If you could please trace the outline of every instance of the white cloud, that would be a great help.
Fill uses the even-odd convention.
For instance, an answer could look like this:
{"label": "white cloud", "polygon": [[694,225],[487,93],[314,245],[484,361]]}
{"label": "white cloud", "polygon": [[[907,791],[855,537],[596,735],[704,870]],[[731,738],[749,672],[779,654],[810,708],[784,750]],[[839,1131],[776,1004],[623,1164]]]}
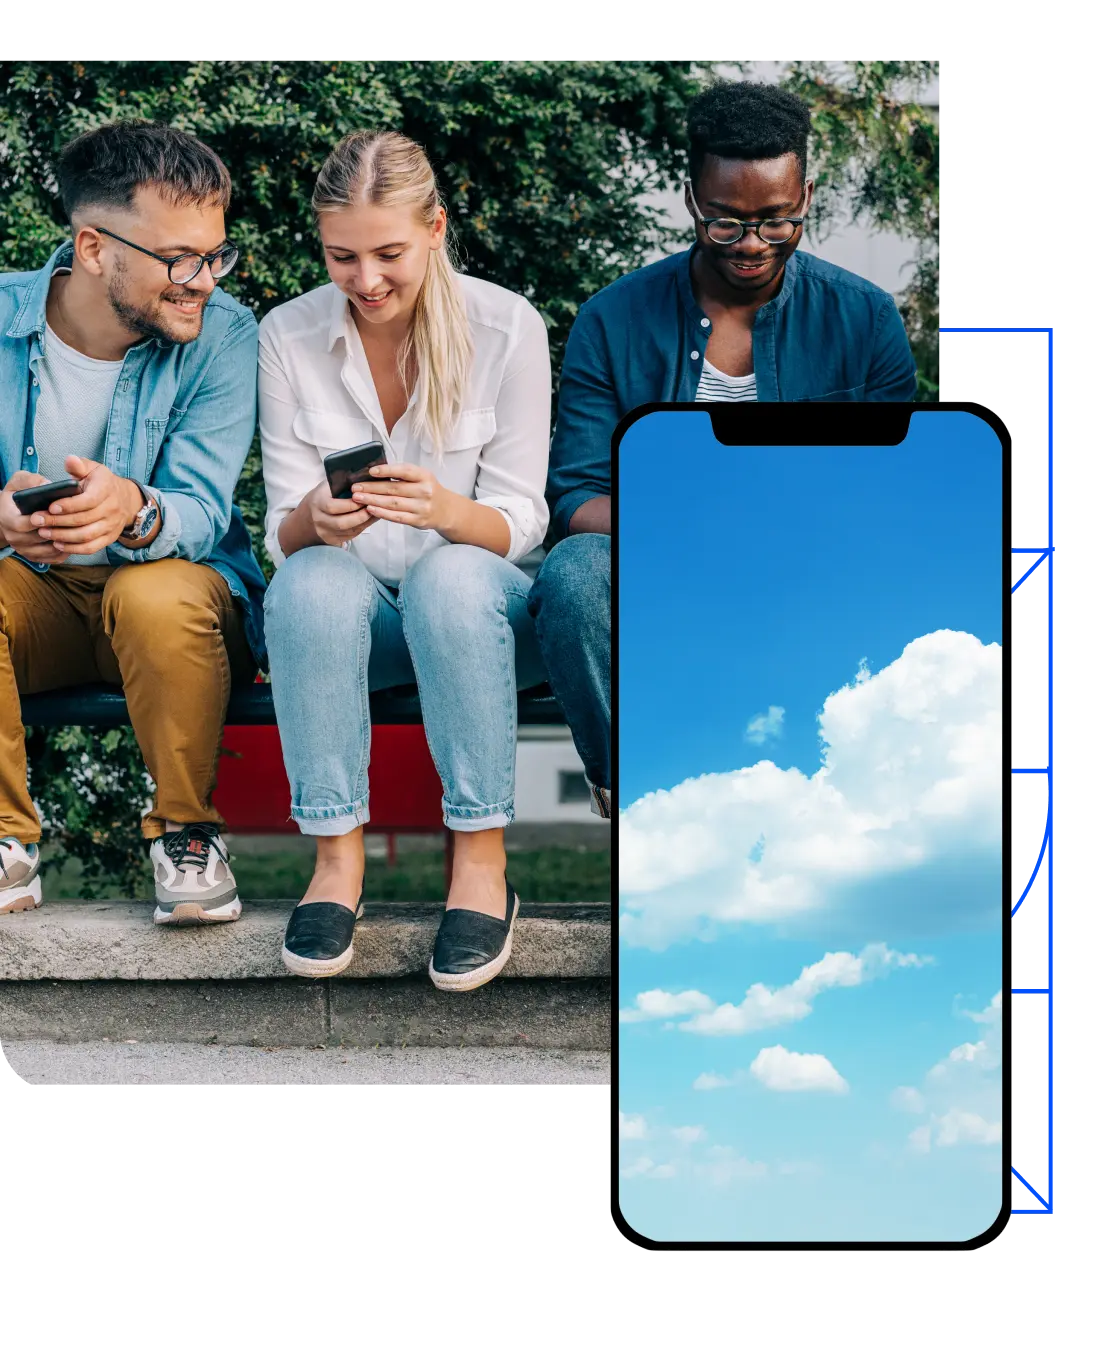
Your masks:
{"label": "white cloud", "polygon": [[790,1024],[809,1016],[813,998],[827,989],[856,986],[882,976],[894,968],[916,967],[933,962],[931,957],[900,953],[881,943],[867,946],[857,955],[842,951],[829,953],[816,963],[803,969],[793,984],[774,990],[758,982],[748,989],[740,1006],[728,1003],[698,1011],[692,1019],[679,1025],[681,1030],[704,1035],[737,1035]]}
{"label": "white cloud", "polygon": [[660,1019],[709,1010],[714,1005],[711,999],[703,993],[692,990],[676,993],[656,989],[637,993],[635,1007],[621,1009],[619,1016],[620,1022],[634,1022]]}
{"label": "white cloud", "polygon": [[997,915],[1001,844],[1001,648],[961,632],[942,630],[911,641],[898,659],[873,676],[865,669],[825,701],[820,716],[822,766],[811,776],[764,760],[749,768],[687,779],[673,788],[646,795],[622,812],[620,822],[621,931],[626,943],[660,948],[687,934],[711,935],[724,924],[846,914],[856,924],[875,915],[882,925],[887,902],[896,927],[931,929],[931,921]]}
{"label": "white cloud", "polygon": [[992,1024],[1000,1019],[1002,1008],[1002,995],[1001,990],[994,995],[990,1004],[980,1012],[974,1012],[964,1009],[961,1014],[980,1024]]}
{"label": "white cloud", "polygon": [[893,1090],[890,1100],[893,1107],[897,1110],[912,1114],[922,1114],[926,1108],[925,1100],[919,1090],[910,1086],[901,1086]]}
{"label": "white cloud", "polygon": [[771,705],[765,713],[754,716],[747,725],[744,736],[745,741],[761,747],[768,740],[778,739],[782,735],[785,710],[782,706]]}
{"label": "white cloud", "polygon": [[632,1140],[645,1138],[647,1134],[646,1122],[642,1116],[638,1115],[629,1116],[620,1111],[619,1116],[619,1140]]}
{"label": "white cloud", "polygon": [[627,1179],[642,1177],[654,1179],[667,1179],[676,1176],[676,1165],[669,1163],[656,1164],[651,1157],[642,1156],[620,1170],[621,1177]]}
{"label": "white cloud", "polygon": [[673,1136],[680,1142],[684,1144],[693,1144],[703,1139],[706,1134],[705,1128],[701,1126],[685,1126],[672,1129]]}
{"label": "white cloud", "polygon": [[937,1126],[936,1145],[941,1146],[952,1146],[960,1144],[992,1145],[1001,1141],[1001,1121],[989,1121],[974,1113],[953,1109],[947,1113],[936,1118]]}
{"label": "white cloud", "polygon": [[820,1054],[804,1054],[788,1051],[782,1045],[762,1048],[750,1066],[750,1072],[767,1088],[778,1091],[825,1091],[842,1094],[848,1092],[848,1085],[827,1058]]}
{"label": "white cloud", "polygon": [[760,1178],[765,1176],[768,1170],[766,1164],[761,1161],[752,1161],[740,1155],[731,1147],[716,1145],[709,1149],[705,1160],[694,1165],[693,1171],[696,1176],[703,1178],[717,1186],[726,1186],[735,1180]]}
{"label": "white cloud", "polygon": [[654,1162],[650,1157],[642,1156],[620,1170],[620,1177],[629,1179],[645,1175],[654,1168]]}
{"label": "white cloud", "polygon": [[692,1085],[694,1090],[705,1091],[728,1087],[732,1085],[733,1080],[710,1072],[705,1072],[698,1076]]}
{"label": "white cloud", "polygon": [[908,1086],[897,1088],[892,1095],[893,1105],[902,1096],[916,1104],[905,1106],[901,1110],[926,1113],[923,1125],[912,1131],[908,1139],[909,1149],[927,1155],[933,1147],[947,1148],[965,1145],[992,1146],[1001,1142],[1002,1077],[1001,1060],[1002,992],[995,994],[988,1006],[981,1011],[963,1013],[984,1027],[979,1040],[965,1042],[951,1049],[946,1057],[927,1071],[923,1092]]}

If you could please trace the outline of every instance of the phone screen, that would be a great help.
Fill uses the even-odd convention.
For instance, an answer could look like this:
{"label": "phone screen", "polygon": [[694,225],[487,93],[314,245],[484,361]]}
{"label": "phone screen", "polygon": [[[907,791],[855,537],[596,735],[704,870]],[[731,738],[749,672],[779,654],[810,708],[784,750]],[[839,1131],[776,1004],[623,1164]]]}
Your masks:
{"label": "phone screen", "polygon": [[980,1245],[995,1236],[1009,1217],[1010,1169],[1002,1063],[1009,1041],[1003,994],[1009,995],[1008,801],[1009,439],[994,416],[965,406],[667,406],[644,412],[621,432],[616,459],[616,650],[619,933],[615,982],[619,1012],[614,1059],[616,1222],[631,1239],[657,1246]]}
{"label": "phone screen", "polygon": [[370,480],[368,472],[372,467],[386,463],[386,453],[381,443],[375,442],[332,454],[323,461],[332,498],[352,499],[352,485]]}

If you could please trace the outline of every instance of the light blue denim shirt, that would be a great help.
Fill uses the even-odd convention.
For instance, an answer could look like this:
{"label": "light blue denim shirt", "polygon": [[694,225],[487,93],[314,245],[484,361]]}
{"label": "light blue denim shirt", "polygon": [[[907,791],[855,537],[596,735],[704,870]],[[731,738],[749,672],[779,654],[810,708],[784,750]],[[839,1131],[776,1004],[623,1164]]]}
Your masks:
{"label": "light blue denim shirt", "polygon": [[[631,410],[650,401],[694,402],[712,323],[692,294],[691,248],[630,273],[596,294],[582,306],[569,336],[563,364],[547,491],[556,537],[566,536],[572,515],[585,501],[611,491],[611,442],[617,424]],[[911,401],[916,390],[915,367],[904,325],[892,296],[874,284],[802,250],[788,260],[780,292],[756,312],[752,333],[753,368],[759,402]]]}
{"label": "light blue denim shirt", "polygon": [[[149,547],[128,550],[115,542],[106,549],[112,566],[172,556],[210,565],[221,574],[242,606],[249,645],[258,661],[264,658],[262,605],[265,583],[240,512],[231,499],[254,433],[256,417],[257,326],[252,312],[216,288],[205,307],[202,331],[193,343],[172,345],[153,338],[128,350],[114,390],[103,454],[104,464],[120,477],[133,479],[151,490],[162,507],[162,529]],[[0,470],[3,485],[20,469],[37,472],[34,426],[50,281],[56,271],[72,265],[72,243],[64,243],[40,271],[0,275]],[[49,566],[31,565],[37,572],[48,573]]]}

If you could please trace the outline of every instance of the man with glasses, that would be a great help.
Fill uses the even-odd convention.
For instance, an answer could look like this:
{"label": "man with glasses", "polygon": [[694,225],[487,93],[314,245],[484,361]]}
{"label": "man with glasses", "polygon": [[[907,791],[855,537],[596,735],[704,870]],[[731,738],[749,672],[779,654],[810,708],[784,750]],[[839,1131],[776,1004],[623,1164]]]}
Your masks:
{"label": "man with glasses", "polygon": [[[232,495],[254,432],[257,329],[252,313],[216,287],[238,258],[224,231],[231,181],[215,152],[187,133],[151,123],[123,121],[88,131],[63,148],[55,171],[72,237],[37,271],[0,276],[0,467],[0,914],[40,905],[39,820],[28,789],[20,694],[100,681],[121,684],[139,745],[155,786],[141,829],[152,842],[157,924],[235,920],[241,907],[212,799],[230,682],[250,680],[263,653],[262,608],[264,581]],[[19,508],[14,495],[57,481],[70,482],[37,512]]]}
{"label": "man with glasses", "polygon": [[683,194],[696,233],[692,248],[630,273],[583,304],[568,340],[561,377],[547,491],[557,543],[544,562],[530,601],[555,691],[561,699],[594,789],[595,807],[609,812],[608,774],[611,480],[611,442],[618,422],[634,408],[650,402],[841,401],[913,400],[916,369],[900,315],[890,294],[858,276],[798,250],[814,189],[806,174],[810,113],[800,99],[774,86],[718,80],[693,101],[688,110],[689,176]]}

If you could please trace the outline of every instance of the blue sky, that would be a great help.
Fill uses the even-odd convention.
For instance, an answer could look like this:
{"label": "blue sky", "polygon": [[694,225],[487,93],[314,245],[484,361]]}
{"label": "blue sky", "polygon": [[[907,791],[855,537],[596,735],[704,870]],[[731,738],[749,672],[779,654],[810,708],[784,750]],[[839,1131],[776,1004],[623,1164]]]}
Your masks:
{"label": "blue sky", "polygon": [[[654,1239],[967,1239],[987,1228],[999,1210],[997,1003],[1000,981],[996,718],[1001,588],[1000,442],[980,420],[964,414],[915,414],[907,441],[895,448],[728,449],[715,443],[706,413],[652,414],[631,427],[620,446],[619,675],[621,851],[621,1005],[641,1018],[621,1025],[620,1108],[627,1117],[621,1162],[621,1211],[634,1228]],[[754,983],[774,991],[803,982],[786,995],[743,1000]],[[814,780],[828,738],[831,776]],[[793,1069],[814,1079],[792,1091]]]}

